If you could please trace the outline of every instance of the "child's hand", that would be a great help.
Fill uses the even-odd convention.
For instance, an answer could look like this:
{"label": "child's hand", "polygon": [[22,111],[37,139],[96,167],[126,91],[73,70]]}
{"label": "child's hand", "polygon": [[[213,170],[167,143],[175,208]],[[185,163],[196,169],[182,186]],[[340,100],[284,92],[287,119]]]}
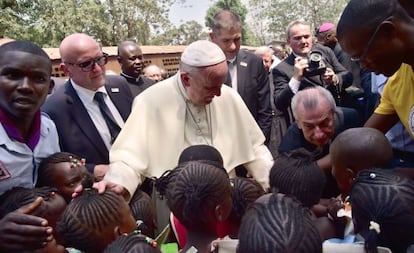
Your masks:
{"label": "child's hand", "polygon": [[328,214],[332,219],[336,219],[338,218],[337,215],[338,210],[345,207],[343,203],[340,199],[335,198],[331,198],[328,202],[327,209]]}

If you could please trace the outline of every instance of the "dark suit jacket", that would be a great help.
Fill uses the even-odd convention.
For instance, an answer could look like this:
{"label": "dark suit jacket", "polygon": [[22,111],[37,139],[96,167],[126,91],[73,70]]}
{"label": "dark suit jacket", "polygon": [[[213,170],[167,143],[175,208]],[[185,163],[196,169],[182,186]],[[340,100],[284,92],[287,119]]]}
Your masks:
{"label": "dark suit jacket", "polygon": [[141,93],[143,91],[150,86],[156,82],[152,80],[142,75],[141,75],[137,78],[133,78],[126,76],[122,73],[120,75],[127,81],[131,90],[133,97],[135,97]]}
{"label": "dark suit jacket", "polygon": [[[346,70],[339,62],[331,49],[322,45],[316,44],[312,49],[321,52],[326,66],[332,68],[338,78],[339,82],[338,86],[330,85],[326,87],[323,82],[321,76],[307,77],[302,80],[300,84],[299,90],[305,89],[305,88],[318,85],[325,87],[333,94],[333,96],[339,104],[338,98],[345,92],[345,88],[349,87],[353,81],[352,73]],[[295,56],[293,53],[275,67],[273,71],[273,80],[275,89],[274,92],[274,101],[277,108],[282,111],[287,111],[290,106],[291,100],[294,95],[288,84],[294,72],[294,64]]]}
{"label": "dark suit jacket", "polygon": [[[66,84],[55,91],[46,101],[41,109],[48,114],[55,123],[59,137],[60,146],[62,151],[70,152],[86,159],[88,170],[92,172],[95,164],[109,164],[109,152],[104,143],[99,133],[82,102],[74,89],[70,80]],[[106,82],[105,86],[108,94],[125,122],[130,113],[133,99],[131,92],[125,79],[119,76],[106,76]]]}
{"label": "dark suit jacket", "polygon": [[270,102],[270,90],[268,73],[265,69],[261,58],[247,51],[240,50],[237,56],[237,90],[255,119],[265,136],[267,142],[269,141],[272,121],[272,111]]}

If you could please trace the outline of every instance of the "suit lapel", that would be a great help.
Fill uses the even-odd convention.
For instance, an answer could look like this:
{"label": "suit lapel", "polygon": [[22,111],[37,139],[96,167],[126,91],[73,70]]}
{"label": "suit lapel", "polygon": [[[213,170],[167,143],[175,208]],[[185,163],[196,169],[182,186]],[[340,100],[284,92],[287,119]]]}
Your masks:
{"label": "suit lapel", "polygon": [[244,97],[246,90],[246,81],[250,80],[250,77],[248,76],[247,65],[248,61],[247,60],[247,56],[243,51],[239,51],[236,61],[237,61],[237,89],[239,94],[243,97]]}
{"label": "suit lapel", "polygon": [[112,82],[110,78],[106,78],[107,82],[105,86],[107,93],[117,109],[124,121],[126,121],[131,111],[132,98],[131,94],[131,98],[129,98],[126,90],[122,89],[122,85],[116,85],[116,84]]}
{"label": "suit lapel", "polygon": [[[65,88],[65,92],[67,96],[67,101],[70,108],[69,111],[71,119],[76,123],[79,128],[84,134],[91,144],[93,146],[100,152],[104,155],[107,155],[108,151],[103,141],[87,111],[79,97],[73,87],[69,80]],[[83,137],[79,136],[74,139]]]}

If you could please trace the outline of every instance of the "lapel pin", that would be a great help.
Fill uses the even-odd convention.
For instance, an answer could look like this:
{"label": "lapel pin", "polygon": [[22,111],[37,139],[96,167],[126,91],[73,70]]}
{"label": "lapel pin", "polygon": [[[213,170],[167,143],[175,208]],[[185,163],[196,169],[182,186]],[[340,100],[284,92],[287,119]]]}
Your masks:
{"label": "lapel pin", "polygon": [[244,67],[247,67],[247,63],[245,62],[240,62],[240,65]]}
{"label": "lapel pin", "polygon": [[115,93],[119,93],[119,88],[111,88],[111,92]]}

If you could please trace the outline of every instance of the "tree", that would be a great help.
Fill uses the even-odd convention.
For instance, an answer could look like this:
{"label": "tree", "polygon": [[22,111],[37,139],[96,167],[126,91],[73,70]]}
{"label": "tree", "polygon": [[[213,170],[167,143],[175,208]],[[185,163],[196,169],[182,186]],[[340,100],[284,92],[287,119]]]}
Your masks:
{"label": "tree", "polygon": [[256,29],[253,30],[255,35],[262,44],[265,44],[273,40],[286,41],[286,27],[291,21],[298,20],[304,20],[310,22],[313,28],[318,27],[322,22],[327,21],[336,23],[339,18],[342,11],[348,2],[348,0],[277,0],[273,1],[257,0],[249,0],[249,4],[251,11],[251,22]]}
{"label": "tree", "polygon": [[252,45],[255,43],[254,42],[250,36],[251,32],[250,34],[249,28],[245,22],[247,13],[247,8],[242,4],[240,0],[218,0],[216,3],[207,10],[207,14],[205,18],[205,25],[210,28],[212,27],[213,22],[213,18],[216,13],[222,10],[230,10],[237,14],[240,18],[242,27],[242,44],[245,45]]}
{"label": "tree", "polygon": [[170,29],[171,24],[168,18],[169,6],[178,1],[182,2],[186,0],[143,0],[139,1],[131,0],[75,0],[67,1],[45,0],[0,0],[0,37],[8,37],[16,39],[23,39],[32,41],[43,47],[57,47],[62,39],[69,34],[76,32],[84,32],[94,37],[105,46],[116,45],[121,41],[128,39],[132,39],[136,41],[140,44],[148,44],[152,36],[159,34]]}

